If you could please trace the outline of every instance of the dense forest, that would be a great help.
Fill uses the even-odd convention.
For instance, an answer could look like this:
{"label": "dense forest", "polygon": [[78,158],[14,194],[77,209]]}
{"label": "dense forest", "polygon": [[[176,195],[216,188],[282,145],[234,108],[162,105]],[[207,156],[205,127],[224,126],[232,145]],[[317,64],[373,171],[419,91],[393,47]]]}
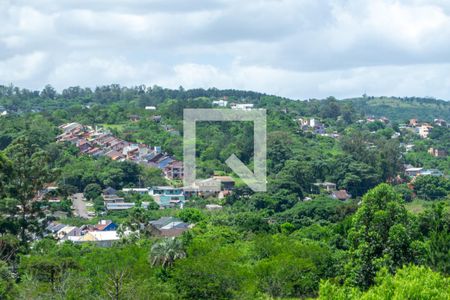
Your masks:
{"label": "dense forest", "polygon": [[[332,97],[321,100],[294,100],[254,92],[212,89],[178,90],[141,86],[129,88],[111,84],[93,89],[74,87],[58,92],[49,85],[39,92],[11,86],[0,86],[0,111],[7,111],[0,119],[0,299],[281,299],[304,298],[335,299],[450,299],[450,129],[434,124],[434,119],[450,119],[450,103],[431,99],[369,98],[338,100]],[[268,192],[255,194],[232,173],[224,161],[233,153],[251,168],[253,161],[253,124],[233,122],[204,122],[197,127],[197,174],[204,179],[215,174],[234,176],[236,188],[225,198],[193,196],[183,209],[173,208],[161,209],[154,203],[146,209],[139,207],[117,212],[105,211],[100,196],[102,190],[109,187],[117,189],[163,185],[181,186],[181,182],[164,178],[159,169],[107,158],[84,155],[72,144],[55,142],[62,124],[72,122],[109,129],[114,135],[127,141],[158,146],[182,161],[183,108],[212,108],[215,100],[225,100],[231,103],[249,103],[267,110],[267,140]],[[44,232],[49,220],[80,226],[94,224],[102,219],[110,219],[119,225],[119,232],[132,232],[109,248],[58,241]],[[194,226],[175,239],[155,237],[139,226],[164,216],[174,216]],[[93,202],[96,216],[91,219],[83,219],[74,215],[70,195],[83,192]],[[49,183],[58,186],[57,195],[62,201],[56,204],[33,199]],[[408,123],[413,118],[433,125],[427,138],[420,136]],[[320,185],[327,182],[333,182],[339,191],[346,191],[350,197],[337,199]],[[407,176],[406,165],[441,173],[436,175]],[[301,123],[311,119],[320,120],[321,128],[305,126]],[[44,214],[45,210],[67,212],[62,219]],[[212,211],[204,208],[209,204],[220,205],[222,209]],[[429,148],[442,150],[445,155],[430,155]],[[153,201],[134,195],[129,201]],[[146,110],[145,106],[155,106],[156,110]]]}

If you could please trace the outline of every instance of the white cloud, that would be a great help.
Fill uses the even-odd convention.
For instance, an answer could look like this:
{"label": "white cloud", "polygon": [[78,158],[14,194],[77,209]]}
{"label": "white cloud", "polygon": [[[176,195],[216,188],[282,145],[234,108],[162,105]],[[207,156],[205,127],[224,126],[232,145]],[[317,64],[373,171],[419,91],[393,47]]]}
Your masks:
{"label": "white cloud", "polygon": [[450,99],[450,51],[450,3],[442,0],[375,0],[371,1],[323,0],[259,0],[255,1],[221,0],[208,1],[122,0],[97,1],[79,0],[56,1],[44,0],[5,0],[0,2],[0,84],[12,83],[30,88],[40,88],[49,82],[60,89],[70,85],[94,86],[100,84],[119,83],[124,85],[145,84],[159,84],[169,86],[234,88],[249,89],[298,98],[323,97],[334,95],[339,97],[359,95],[363,93],[393,95],[427,95]]}

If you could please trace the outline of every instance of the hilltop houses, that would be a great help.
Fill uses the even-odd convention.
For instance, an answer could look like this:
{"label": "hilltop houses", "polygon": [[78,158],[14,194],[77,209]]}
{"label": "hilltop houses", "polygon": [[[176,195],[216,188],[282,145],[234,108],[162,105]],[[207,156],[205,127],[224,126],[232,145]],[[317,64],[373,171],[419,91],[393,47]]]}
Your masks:
{"label": "hilltop houses", "polygon": [[[99,156],[106,156],[115,161],[131,161],[142,164],[155,167],[165,171],[167,177],[171,179],[182,179],[183,175],[182,163],[176,160],[172,157],[162,152],[160,146],[150,146],[145,144],[133,143],[122,140],[112,135],[109,131],[104,129],[94,128],[77,123],[70,123],[59,126],[62,132],[57,138],[57,142],[68,142],[76,146],[80,151],[80,153],[96,157]],[[166,169],[170,162],[174,167]]]}

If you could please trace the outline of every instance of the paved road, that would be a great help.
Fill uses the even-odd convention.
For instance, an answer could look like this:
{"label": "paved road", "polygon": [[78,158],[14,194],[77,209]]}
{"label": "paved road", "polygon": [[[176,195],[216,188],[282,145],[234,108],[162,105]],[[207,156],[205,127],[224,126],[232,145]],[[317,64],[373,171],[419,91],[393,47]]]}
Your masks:
{"label": "paved road", "polygon": [[75,210],[75,215],[76,215],[82,218],[89,218],[85,203],[83,200],[83,194],[81,193],[77,193],[72,195],[72,203]]}

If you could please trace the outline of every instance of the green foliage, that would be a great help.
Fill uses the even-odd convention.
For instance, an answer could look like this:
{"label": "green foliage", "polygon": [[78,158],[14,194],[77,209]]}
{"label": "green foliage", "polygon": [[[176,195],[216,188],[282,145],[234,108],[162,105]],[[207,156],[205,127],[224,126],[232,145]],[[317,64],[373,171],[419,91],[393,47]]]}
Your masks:
{"label": "green foliage", "polygon": [[371,190],[363,197],[361,205],[354,217],[353,229],[349,232],[350,248],[352,259],[348,267],[349,274],[348,281],[350,283],[363,288],[368,288],[373,282],[376,272],[383,266],[388,266],[391,272],[404,264],[412,261],[413,257],[413,252],[411,244],[411,239],[410,226],[407,213],[400,196],[394,192],[393,188],[386,184],[382,184]]}
{"label": "green foliage", "polygon": [[389,274],[386,270],[381,270],[377,276],[376,285],[364,293],[355,288],[347,287],[342,287],[334,285],[329,281],[321,283],[319,299],[347,300],[382,299],[388,300],[393,299],[450,299],[450,280],[438,273],[434,272],[430,269],[425,267],[412,266],[408,266],[401,269],[394,275]]}
{"label": "green foliage", "polygon": [[177,217],[184,221],[184,222],[193,223],[198,223],[205,219],[206,217],[202,211],[196,208],[186,208],[182,210],[181,210],[177,213]]}
{"label": "green foliage", "polygon": [[418,196],[424,199],[431,200],[441,199],[447,196],[450,192],[450,180],[444,177],[433,176],[427,175],[429,176],[420,176],[416,178],[413,184],[414,186],[414,190]]}

